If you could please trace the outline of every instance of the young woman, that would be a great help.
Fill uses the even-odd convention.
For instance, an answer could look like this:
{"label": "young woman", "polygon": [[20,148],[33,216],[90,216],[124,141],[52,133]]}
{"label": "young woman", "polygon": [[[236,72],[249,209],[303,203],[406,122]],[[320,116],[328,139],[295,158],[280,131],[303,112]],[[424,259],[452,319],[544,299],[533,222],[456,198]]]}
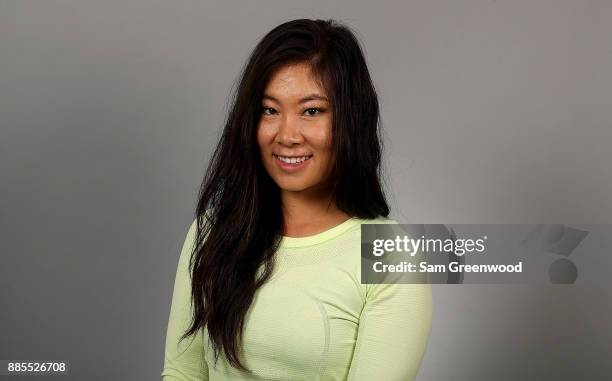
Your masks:
{"label": "young woman", "polygon": [[360,45],[350,29],[333,21],[299,19],[285,23],[271,30],[257,45],[243,71],[222,136],[211,161],[201,189],[197,209],[180,254],[168,327],[162,376],[164,380],[414,380],[425,351],[431,324],[431,287],[424,284],[361,284],[360,225],[364,223],[392,223],[380,180],[379,105]]}

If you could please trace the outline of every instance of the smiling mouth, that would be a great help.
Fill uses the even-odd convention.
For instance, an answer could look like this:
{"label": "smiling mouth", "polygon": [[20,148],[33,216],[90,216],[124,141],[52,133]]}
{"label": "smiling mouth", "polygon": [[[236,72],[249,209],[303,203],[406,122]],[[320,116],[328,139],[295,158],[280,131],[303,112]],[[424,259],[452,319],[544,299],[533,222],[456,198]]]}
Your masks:
{"label": "smiling mouth", "polygon": [[310,159],[313,155],[299,156],[281,156],[273,154],[274,157],[283,162],[289,164],[298,164]]}

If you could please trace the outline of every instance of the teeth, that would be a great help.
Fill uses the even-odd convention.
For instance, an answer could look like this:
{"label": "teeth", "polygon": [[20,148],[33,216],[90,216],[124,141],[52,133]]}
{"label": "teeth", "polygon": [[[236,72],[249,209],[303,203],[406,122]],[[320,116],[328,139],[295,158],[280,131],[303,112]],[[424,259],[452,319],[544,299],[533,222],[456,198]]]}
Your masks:
{"label": "teeth", "polygon": [[300,163],[310,158],[310,156],[296,157],[288,157],[276,156],[279,160],[284,161],[282,162],[293,164]]}

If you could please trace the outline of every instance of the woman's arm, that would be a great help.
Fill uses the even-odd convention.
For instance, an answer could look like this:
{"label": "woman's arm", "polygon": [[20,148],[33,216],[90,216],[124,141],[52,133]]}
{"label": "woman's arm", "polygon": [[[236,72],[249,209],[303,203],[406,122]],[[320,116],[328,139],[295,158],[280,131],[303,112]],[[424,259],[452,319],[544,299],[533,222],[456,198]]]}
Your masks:
{"label": "woman's arm", "polygon": [[357,341],[348,377],[349,381],[381,380],[392,381],[407,381],[415,379],[427,346],[431,328],[432,312],[432,294],[431,285],[427,284],[366,284],[366,302],[360,318]]}
{"label": "woman's arm", "polygon": [[167,330],[165,346],[165,354],[163,370],[161,374],[163,381],[195,381],[208,380],[208,368],[203,355],[204,350],[201,331],[197,334],[186,338],[179,344],[179,339],[187,329],[191,319],[191,279],[188,267],[191,252],[196,236],[197,220],[194,220],[189,229],[181,251],[177,269]]}

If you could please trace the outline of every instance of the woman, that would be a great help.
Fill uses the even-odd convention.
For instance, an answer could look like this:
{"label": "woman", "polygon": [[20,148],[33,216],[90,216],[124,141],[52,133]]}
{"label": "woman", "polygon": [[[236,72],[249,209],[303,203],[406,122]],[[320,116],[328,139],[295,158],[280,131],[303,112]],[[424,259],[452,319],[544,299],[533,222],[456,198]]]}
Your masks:
{"label": "woman", "polygon": [[166,340],[163,380],[414,380],[426,347],[431,323],[431,290],[429,285],[393,284],[360,284],[360,224],[365,223],[392,223],[380,180],[379,106],[360,45],[350,30],[334,21],[300,19],[288,22],[273,29],[258,43],[244,68],[226,124],[202,185],[195,219],[190,227],[179,259]]}

